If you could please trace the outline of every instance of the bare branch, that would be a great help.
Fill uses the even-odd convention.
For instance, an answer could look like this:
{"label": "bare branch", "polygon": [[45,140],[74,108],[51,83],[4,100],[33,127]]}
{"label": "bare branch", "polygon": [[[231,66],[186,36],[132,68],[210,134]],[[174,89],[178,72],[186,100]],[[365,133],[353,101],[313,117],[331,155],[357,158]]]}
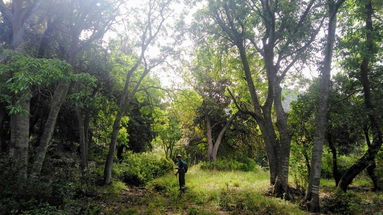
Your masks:
{"label": "bare branch", "polygon": [[258,120],[256,119],[261,119],[261,116],[260,116],[254,112],[247,110],[243,110],[245,109],[241,108],[237,101],[235,97],[229,88],[227,88],[228,91],[235,105],[239,111],[245,114],[250,115],[255,119]]}
{"label": "bare branch", "polygon": [[[301,47],[294,51],[294,52],[287,55],[284,55],[283,51],[281,51],[278,57],[278,59],[276,63],[276,67],[279,67],[282,60],[283,60],[290,56],[294,56],[293,59],[286,67],[278,78],[279,83],[282,79],[283,79],[288,71],[299,58],[300,58],[304,51],[308,50],[307,49],[312,43],[315,39],[324,22],[325,17],[323,17],[320,24],[317,28],[312,34],[309,41],[308,41]],[[285,50],[286,52],[288,45],[286,42]]]}

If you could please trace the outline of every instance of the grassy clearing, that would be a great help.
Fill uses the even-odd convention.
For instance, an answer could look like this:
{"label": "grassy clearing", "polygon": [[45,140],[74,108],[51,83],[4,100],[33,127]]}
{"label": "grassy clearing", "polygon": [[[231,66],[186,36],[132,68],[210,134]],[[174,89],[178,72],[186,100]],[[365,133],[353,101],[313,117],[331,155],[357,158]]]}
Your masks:
{"label": "grassy clearing", "polygon": [[[250,172],[234,171],[222,171],[202,170],[198,167],[192,167],[186,175],[186,183],[187,189],[185,193],[181,194],[178,189],[178,182],[176,177],[172,174],[165,175],[152,181],[144,188],[136,188],[128,187],[123,183],[118,181],[107,187],[100,187],[99,192],[101,194],[98,205],[103,214],[142,215],[162,215],[169,214],[190,215],[261,214],[307,214],[307,212],[299,209],[298,204],[271,197],[265,195],[269,187],[269,176],[267,171],[260,170]],[[334,193],[335,189],[333,180],[322,180],[321,184],[322,190],[321,191],[323,214],[366,214],[377,215],[383,208],[383,193],[379,193],[367,192],[367,186],[371,187],[366,178],[358,178],[351,187],[355,188],[345,194]]]}
{"label": "grassy clearing", "polygon": [[133,206],[130,210],[130,214],[203,214],[209,215],[218,214],[306,214],[297,207],[297,206],[289,202],[280,199],[263,196],[268,188],[268,173],[263,171],[251,172],[229,171],[214,171],[202,170],[197,167],[189,169],[186,178],[187,191],[182,195],[178,190],[178,185],[177,178],[172,174],[166,175],[151,182],[147,187],[147,194],[143,197],[138,205]]}

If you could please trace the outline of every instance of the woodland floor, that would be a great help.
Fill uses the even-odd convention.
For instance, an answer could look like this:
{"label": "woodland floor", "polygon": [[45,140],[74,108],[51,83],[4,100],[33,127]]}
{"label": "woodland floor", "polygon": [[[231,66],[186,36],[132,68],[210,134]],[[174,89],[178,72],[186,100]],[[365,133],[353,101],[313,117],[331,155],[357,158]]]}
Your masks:
{"label": "woodland floor", "polygon": [[[198,168],[191,168],[187,174],[186,179],[187,191],[181,194],[178,190],[177,178],[172,174],[156,179],[143,188],[128,187],[123,182],[116,182],[112,185],[108,187],[103,187],[99,190],[102,194],[98,200],[99,214],[159,214],[163,215],[168,214],[193,215],[256,214],[308,214],[303,208],[299,208],[299,200],[291,202],[272,197],[268,194],[268,173],[261,170],[256,172],[222,171],[205,171]],[[340,214],[359,214],[362,210],[364,214],[382,215],[383,207],[383,194],[370,192],[367,186],[368,180],[361,179],[350,188],[363,200],[363,204],[354,206],[355,207],[360,207],[345,213]],[[331,195],[334,189],[333,182],[329,180],[323,180],[323,187],[321,196],[326,199]]]}

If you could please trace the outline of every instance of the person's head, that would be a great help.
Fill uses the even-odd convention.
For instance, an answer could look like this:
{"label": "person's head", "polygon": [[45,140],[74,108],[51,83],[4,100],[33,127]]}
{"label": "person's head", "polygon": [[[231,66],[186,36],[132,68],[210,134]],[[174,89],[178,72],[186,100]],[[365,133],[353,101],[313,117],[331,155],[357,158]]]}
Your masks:
{"label": "person's head", "polygon": [[182,156],[179,154],[177,154],[176,158],[178,159],[176,160],[181,160]]}

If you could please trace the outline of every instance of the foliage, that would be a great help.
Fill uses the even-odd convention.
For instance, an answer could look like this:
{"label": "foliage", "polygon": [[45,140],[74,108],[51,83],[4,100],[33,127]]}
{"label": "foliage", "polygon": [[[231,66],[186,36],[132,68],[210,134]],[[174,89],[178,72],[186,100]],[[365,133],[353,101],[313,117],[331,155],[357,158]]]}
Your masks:
{"label": "foliage", "polygon": [[55,207],[48,204],[40,204],[42,205],[37,205],[36,208],[25,211],[22,212],[21,215],[66,215],[69,213],[63,212],[65,211],[60,210]]}
{"label": "foliage", "polygon": [[330,196],[324,199],[323,202],[322,206],[323,212],[327,213],[346,214],[344,215],[353,214],[360,214],[363,210],[360,208],[362,200],[359,196],[354,193],[350,191],[347,192],[336,192]]}
{"label": "foliage", "polygon": [[[87,173],[81,174],[79,169],[68,160],[68,162],[59,159],[47,158],[47,165],[43,168],[48,168],[52,171],[42,173],[44,173],[39,180],[30,180],[27,185],[23,190],[18,189],[15,181],[16,173],[7,156],[2,156],[0,160],[0,168],[3,170],[0,174],[0,196],[2,196],[0,203],[0,209],[2,212],[20,214],[55,214],[59,215],[63,214],[79,214],[83,211],[94,210],[95,206],[88,202],[88,197],[93,197],[98,195],[96,189],[96,181],[98,177],[94,169],[90,169]],[[78,213],[73,212],[78,210]]]}
{"label": "foliage", "polygon": [[129,185],[138,186],[143,186],[147,183],[155,178],[162,176],[174,169],[174,164],[170,161],[166,159],[159,157],[152,153],[145,153],[137,154],[129,152],[122,163],[116,165],[114,172],[117,178]]}
{"label": "foliage", "polygon": [[250,171],[255,171],[259,168],[253,159],[244,157],[235,159],[217,159],[216,161],[212,162],[202,162],[201,165],[201,169],[210,170],[228,171],[229,170]]}
{"label": "foliage", "polygon": [[6,103],[10,113],[11,114],[19,113],[24,111],[19,104],[19,101],[31,96],[30,90],[34,87],[36,88],[50,85],[58,81],[70,81],[75,77],[71,74],[72,69],[70,65],[62,61],[55,59],[44,59],[34,58],[17,51],[7,50],[5,49],[0,51],[0,59],[2,62],[0,65],[0,102]]}

